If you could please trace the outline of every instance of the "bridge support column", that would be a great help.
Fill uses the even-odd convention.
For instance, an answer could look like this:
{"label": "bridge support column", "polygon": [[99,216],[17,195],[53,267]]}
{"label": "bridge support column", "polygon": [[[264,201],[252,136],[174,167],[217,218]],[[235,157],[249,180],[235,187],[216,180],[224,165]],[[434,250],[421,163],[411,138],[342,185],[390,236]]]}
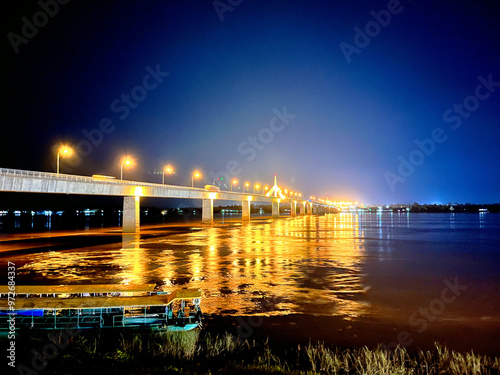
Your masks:
{"label": "bridge support column", "polygon": [[245,201],[242,201],[242,220],[245,221],[250,221],[250,216],[251,210],[250,212],[251,206],[251,202],[247,200],[243,200]]}
{"label": "bridge support column", "polygon": [[312,210],[313,206],[312,202],[308,202],[307,205],[307,210],[306,214],[308,215],[312,215]]}
{"label": "bridge support column", "polygon": [[140,196],[124,196],[123,210],[122,231],[126,233],[136,233],[140,232]]}
{"label": "bridge support column", "polygon": [[312,214],[314,215],[318,215],[319,213],[319,208],[318,206],[314,206],[313,204],[312,209]]}
{"label": "bridge support column", "polygon": [[291,202],[291,211],[290,209],[291,215],[290,213],[291,217],[295,217],[296,215],[296,202]]}
{"label": "bridge support column", "polygon": [[305,203],[300,202],[302,203],[298,204],[300,205],[300,214],[299,212],[300,216],[306,215],[305,214]]}
{"label": "bridge support column", "polygon": [[272,204],[272,217],[274,218],[278,218],[279,216],[279,202],[277,201],[273,201]]}
{"label": "bridge support column", "polygon": [[213,222],[213,199],[203,199],[202,202],[202,222]]}

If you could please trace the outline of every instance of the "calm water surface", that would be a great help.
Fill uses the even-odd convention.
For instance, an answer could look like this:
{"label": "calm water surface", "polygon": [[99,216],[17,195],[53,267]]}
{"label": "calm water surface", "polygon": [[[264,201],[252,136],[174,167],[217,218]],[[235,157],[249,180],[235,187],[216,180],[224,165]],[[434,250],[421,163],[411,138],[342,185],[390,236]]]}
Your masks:
{"label": "calm water surface", "polygon": [[466,287],[453,302],[445,304],[445,308],[432,316],[437,321],[459,322],[468,327],[486,324],[498,330],[500,323],[500,214],[390,214],[342,213],[334,215],[263,220],[210,227],[193,227],[186,233],[143,239],[136,235],[124,235],[122,243],[70,250],[8,256],[18,266],[18,283],[161,283],[172,289],[182,285],[203,290],[203,307],[205,312],[226,315],[264,315],[269,316],[299,314],[342,317],[347,322],[376,320],[406,325],[411,314],[421,308],[429,308],[432,301],[439,298],[446,287],[445,279]]}

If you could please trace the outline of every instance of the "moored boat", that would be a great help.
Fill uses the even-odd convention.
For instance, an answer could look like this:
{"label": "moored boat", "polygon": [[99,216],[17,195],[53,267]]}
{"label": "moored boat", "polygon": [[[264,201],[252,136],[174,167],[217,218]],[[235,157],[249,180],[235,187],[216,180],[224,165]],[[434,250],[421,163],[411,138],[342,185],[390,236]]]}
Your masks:
{"label": "moored boat", "polygon": [[126,285],[109,284],[111,285],[44,285],[22,286],[0,286],[0,331],[22,328],[37,329],[60,329],[71,326],[77,329],[126,328],[148,328],[156,330],[177,331],[186,331],[201,327],[201,292],[196,289],[179,289],[169,293],[158,288],[156,284]]}

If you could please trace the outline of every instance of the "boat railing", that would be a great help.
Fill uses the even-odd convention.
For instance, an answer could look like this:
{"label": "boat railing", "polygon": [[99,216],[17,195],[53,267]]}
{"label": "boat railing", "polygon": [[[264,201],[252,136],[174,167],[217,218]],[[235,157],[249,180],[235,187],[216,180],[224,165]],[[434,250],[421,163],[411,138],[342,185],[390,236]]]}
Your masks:
{"label": "boat railing", "polygon": [[[147,326],[152,327],[175,326],[182,327],[187,324],[201,323],[200,317],[195,314],[191,314],[180,317],[169,317],[167,313],[155,313],[153,314],[122,315],[124,314],[112,315],[91,314],[89,315],[79,314],[68,316],[62,316],[57,314],[40,316],[16,316],[16,326],[22,326],[31,328],[52,329],[56,329],[77,328],[81,329],[90,328],[100,328],[111,327],[115,328],[122,327],[136,327]],[[7,330],[9,324],[8,319],[0,319],[0,330]]]}

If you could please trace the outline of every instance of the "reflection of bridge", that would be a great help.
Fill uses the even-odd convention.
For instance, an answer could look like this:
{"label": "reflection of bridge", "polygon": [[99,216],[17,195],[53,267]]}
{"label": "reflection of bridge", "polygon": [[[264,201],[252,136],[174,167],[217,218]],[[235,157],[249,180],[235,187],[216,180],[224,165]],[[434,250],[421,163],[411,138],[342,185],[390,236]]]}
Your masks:
{"label": "reflection of bridge", "polygon": [[330,207],[319,203],[301,199],[288,198],[281,195],[270,196],[246,193],[223,191],[210,191],[203,189],[172,185],[166,185],[143,182],[108,179],[99,179],[91,177],[9,169],[0,169],[0,192],[52,193],[61,194],[124,196],[123,213],[123,232],[138,232],[140,225],[140,197],[202,199],[202,222],[213,222],[213,200],[241,201],[242,207],[242,220],[250,220],[250,202],[272,203],[272,218],[279,217],[279,204],[290,204],[291,216],[297,216],[297,205],[299,205],[299,215],[312,214],[318,214],[325,207]]}

